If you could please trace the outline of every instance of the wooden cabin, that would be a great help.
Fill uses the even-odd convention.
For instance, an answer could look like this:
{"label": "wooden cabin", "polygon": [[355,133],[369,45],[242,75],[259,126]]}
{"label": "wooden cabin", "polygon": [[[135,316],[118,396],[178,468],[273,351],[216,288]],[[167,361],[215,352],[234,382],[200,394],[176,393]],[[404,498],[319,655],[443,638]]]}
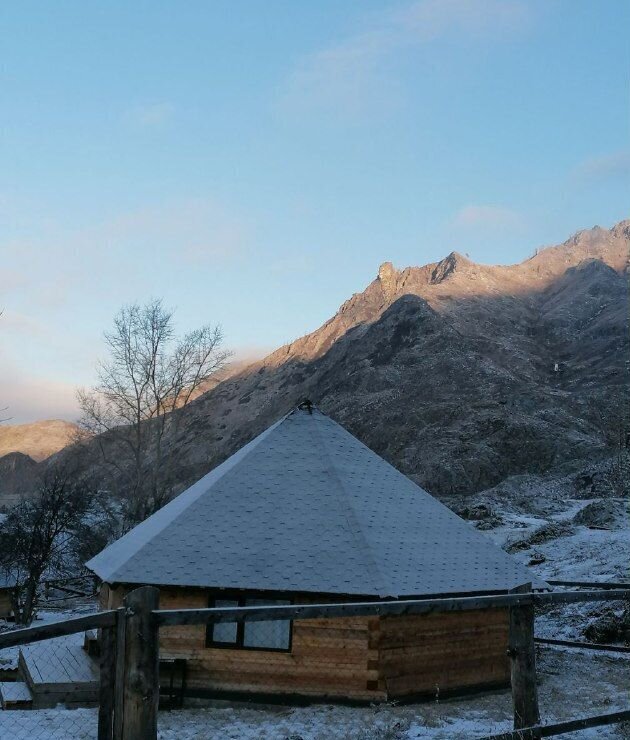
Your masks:
{"label": "wooden cabin", "polygon": [[[86,565],[102,579],[101,607],[117,608],[127,592],[141,585],[159,586],[161,609],[380,600],[504,593],[527,582],[544,589],[546,584],[321,412],[307,404],[286,415],[169,504],[97,555]],[[495,609],[430,615],[355,617],[162,628],[160,635],[161,660],[186,662],[186,694],[199,696],[252,697],[299,700],[322,699],[370,701],[441,695],[508,685],[508,610]]]}

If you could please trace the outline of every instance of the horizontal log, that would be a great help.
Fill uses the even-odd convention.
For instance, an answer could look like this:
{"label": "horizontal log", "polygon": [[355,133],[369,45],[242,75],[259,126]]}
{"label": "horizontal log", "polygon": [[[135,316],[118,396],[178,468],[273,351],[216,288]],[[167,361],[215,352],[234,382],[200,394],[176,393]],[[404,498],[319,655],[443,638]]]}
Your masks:
{"label": "horizontal log", "polygon": [[543,644],[561,646],[575,648],[595,650],[616,652],[625,653],[630,653],[630,646],[610,645],[585,642],[554,639],[546,638],[535,638],[535,642],[538,644]]}
{"label": "horizontal log", "polygon": [[393,651],[404,650],[410,647],[422,649],[438,645],[451,652],[456,652],[463,648],[469,650],[471,646],[479,650],[507,644],[507,629],[500,632],[480,631],[476,633],[465,633],[459,636],[454,629],[431,637],[414,634],[409,634],[406,638],[402,635],[392,636],[386,636],[381,639],[379,646],[381,650]]}
{"label": "horizontal log", "polygon": [[[430,625],[442,625],[446,619],[458,623],[461,617],[456,610],[448,613],[423,614],[425,613],[398,615],[383,615],[380,621],[381,627],[394,628],[398,625],[406,625],[413,624],[422,625],[424,630]],[[494,608],[491,601],[488,607],[483,605],[475,608],[468,616],[468,620],[472,622],[477,621],[485,623],[502,623],[507,621],[507,608],[500,609]],[[482,599],[501,599],[510,594],[481,597],[445,597],[439,601],[477,598]],[[533,595],[528,592],[519,595]],[[428,601],[426,599],[417,601]]]}
{"label": "horizontal log", "polygon": [[630,599],[630,589],[612,590],[511,594],[488,596],[376,602],[282,606],[213,608],[170,610],[155,610],[154,614],[159,625],[192,624],[256,621],[312,619],[318,617],[372,616],[440,613],[495,608],[556,603],[572,603]]}
{"label": "horizontal log", "polygon": [[337,688],[329,686],[321,686],[269,687],[257,685],[227,684],[214,685],[210,684],[205,680],[199,683],[192,680],[187,683],[186,696],[201,696],[216,699],[225,698],[232,701],[236,696],[241,702],[249,695],[253,694],[266,697],[265,702],[271,697],[278,697],[273,701],[284,705],[297,703],[307,698],[315,699],[318,704],[325,703],[339,699],[345,703],[359,701],[366,704],[376,701],[384,701],[388,698],[386,692],[382,689],[366,689],[365,683],[350,687],[346,684]]}
{"label": "horizontal log", "polygon": [[508,660],[506,649],[507,643],[507,638],[504,644],[487,649],[482,646],[467,646],[463,649],[456,651],[445,651],[440,649],[441,645],[433,648],[421,649],[411,648],[407,650],[394,652],[388,651],[381,651],[379,660],[383,666],[411,663],[415,662],[425,664],[434,663],[443,667],[451,665],[458,665],[470,660],[481,660],[486,657],[493,660],[502,659]]}
{"label": "horizontal log", "polygon": [[314,663],[333,663],[337,662],[344,663],[366,663],[368,658],[368,652],[367,645],[364,649],[344,648],[343,646],[334,648],[315,645],[304,646],[293,643],[292,654],[296,657],[308,658]]}
{"label": "horizontal log", "polygon": [[33,627],[24,628],[0,634],[0,649],[37,642],[51,638],[67,635],[87,630],[114,626],[116,611],[104,611],[84,616],[72,618],[66,620]]}
{"label": "horizontal log", "polygon": [[484,737],[479,740],[535,740],[542,737],[550,737],[585,729],[619,723],[630,720],[630,709],[618,712],[576,719],[561,722],[516,730]]}
{"label": "horizontal log", "polygon": [[[301,658],[289,658],[284,661],[273,661],[250,663],[246,663],[235,660],[210,659],[206,661],[194,661],[194,665],[207,671],[212,678],[224,673],[228,675],[259,675],[263,681],[265,676],[297,676],[301,675],[306,678],[319,676],[356,677],[364,676],[367,671],[367,660],[360,663],[353,662],[336,664],[332,662],[319,663]],[[193,665],[193,661],[188,661],[190,669]]]}
{"label": "horizontal log", "polygon": [[293,632],[293,642],[299,640],[304,642],[311,641],[324,645],[329,644],[363,644],[367,645],[368,639],[368,634],[367,630],[362,631],[345,629],[334,629],[337,620],[327,620],[333,628],[329,629],[316,628],[308,626],[301,622],[296,623]]}
{"label": "horizontal log", "polygon": [[508,633],[508,628],[507,624],[471,625],[462,618],[461,624],[447,624],[441,630],[433,629],[425,631],[420,629],[406,630],[401,629],[393,630],[382,630],[380,646],[392,649],[399,647],[407,647],[410,643],[420,645],[427,645],[456,640],[461,643],[483,641],[490,643],[495,643],[505,638]]}
{"label": "horizontal log", "polygon": [[225,673],[213,673],[213,674],[204,678],[205,685],[210,689],[233,691],[238,690],[249,691],[288,692],[305,689],[320,693],[326,693],[332,690],[342,693],[346,691],[351,692],[356,690],[363,691],[366,687],[366,674],[354,675],[345,674],[341,675],[291,675],[282,674],[266,675],[260,675],[244,673],[238,674],[233,672]]}
{"label": "horizontal log", "polygon": [[509,658],[504,655],[472,656],[458,659],[444,660],[437,653],[424,659],[420,656],[415,657],[411,656],[396,660],[379,659],[379,669],[383,676],[391,677],[433,673],[437,672],[444,675],[472,671],[483,666],[495,668],[504,672],[509,669]]}

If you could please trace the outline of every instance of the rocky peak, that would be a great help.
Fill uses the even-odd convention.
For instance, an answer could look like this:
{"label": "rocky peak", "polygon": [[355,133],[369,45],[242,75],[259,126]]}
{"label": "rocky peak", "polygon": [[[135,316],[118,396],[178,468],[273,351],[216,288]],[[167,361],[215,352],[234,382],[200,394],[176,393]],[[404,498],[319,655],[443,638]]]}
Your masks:
{"label": "rocky peak", "polygon": [[398,271],[393,266],[392,262],[385,262],[380,265],[378,273],[378,279],[385,295],[389,300],[395,294],[398,275]]}
{"label": "rocky peak", "polygon": [[630,239],[630,219],[628,219],[618,223],[612,228],[611,232],[615,238],[621,238]]}
{"label": "rocky peak", "polygon": [[[377,276],[364,291],[355,295],[321,327],[217,385],[185,409],[182,427],[168,443],[174,455],[173,479],[180,488],[189,485],[285,413],[297,399],[309,397],[373,449],[435,494],[465,494],[493,486],[508,476],[537,475],[556,466],[581,465],[586,458],[599,458],[620,404],[627,350],[627,288],[617,271],[628,262],[630,239],[622,236],[629,223],[601,232],[592,246],[559,244],[518,265],[477,265],[455,251],[440,262],[398,271],[389,261],[380,266]],[[0,491],[9,477],[0,470]],[[62,456],[75,454],[71,446]]]}
{"label": "rocky peak", "polygon": [[450,253],[447,257],[437,263],[430,276],[429,284],[439,284],[445,280],[459,269],[463,267],[471,264],[470,260],[459,253],[454,251]]}

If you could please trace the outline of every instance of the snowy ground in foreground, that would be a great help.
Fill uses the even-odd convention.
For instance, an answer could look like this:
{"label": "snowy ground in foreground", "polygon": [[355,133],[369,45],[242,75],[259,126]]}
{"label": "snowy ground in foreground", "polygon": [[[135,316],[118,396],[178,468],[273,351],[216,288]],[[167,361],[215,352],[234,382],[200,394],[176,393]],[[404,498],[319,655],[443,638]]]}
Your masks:
{"label": "snowy ground in foreground", "polygon": [[[326,705],[292,709],[214,708],[159,712],[159,736],[161,740],[342,740],[442,740],[476,738],[510,729],[512,720],[510,691],[502,691],[467,698],[405,706],[382,705],[369,708],[352,708]],[[545,648],[539,653],[540,700],[542,716],[546,722],[617,711],[630,706],[629,688],[630,656],[624,656]],[[5,740],[96,739],[96,710],[55,710],[0,712],[0,739]],[[630,738],[630,728],[611,726],[573,733],[570,737],[581,740]]]}
{"label": "snowy ground in foreground", "polygon": [[[37,615],[31,626],[35,627],[76,617],[92,613],[98,610],[98,606],[95,600],[81,600],[81,603],[75,603],[73,607],[53,609],[45,605],[39,610]],[[9,670],[17,668],[19,649],[18,647],[13,647],[0,650],[0,670]],[[0,621],[0,625],[7,625],[15,629],[14,624]],[[83,638],[81,633],[78,640],[82,642]],[[4,736],[0,733],[0,740],[4,740]]]}
{"label": "snowy ground in foreground", "polygon": [[[158,737],[162,740],[468,740],[511,729],[512,708],[509,690],[469,698],[407,706],[383,705],[371,708],[351,708],[327,705],[292,709],[221,708],[160,712]],[[573,499],[566,484],[525,476],[506,485],[496,493],[486,491],[468,503],[488,503],[500,516],[503,524],[482,533],[500,545],[525,537],[550,521],[570,525],[564,534],[516,552],[514,556],[526,564],[534,553],[545,560],[532,568],[542,577],[571,580],[630,580],[630,521],[621,521],[611,530],[590,529],[572,522],[576,514],[593,500]],[[630,709],[630,655],[545,648],[539,650],[538,667],[541,714],[545,723]],[[0,740],[96,740],[96,710],[53,710],[0,712]],[[536,617],[536,634],[542,636],[583,640],[582,630],[601,608],[599,604],[575,604],[541,610]],[[630,738],[630,725],[595,728],[562,736],[577,740],[617,740]],[[62,612],[42,612],[43,622],[77,616],[77,611]]]}

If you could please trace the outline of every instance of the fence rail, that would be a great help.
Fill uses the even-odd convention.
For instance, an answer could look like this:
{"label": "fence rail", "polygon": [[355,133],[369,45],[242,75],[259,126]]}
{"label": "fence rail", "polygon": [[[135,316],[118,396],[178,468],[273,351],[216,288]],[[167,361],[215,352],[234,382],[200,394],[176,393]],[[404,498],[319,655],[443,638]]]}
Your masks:
{"label": "fence rail", "polygon": [[624,582],[602,582],[582,581],[560,580],[547,580],[547,583],[553,586],[560,586],[576,588],[590,588],[594,589],[598,588],[603,589],[630,589],[630,583]]}
{"label": "fence rail", "polygon": [[540,725],[488,736],[479,740],[535,740],[539,738],[556,736],[586,729],[621,723],[630,720],[630,709],[619,712],[575,719],[546,725]]}
{"label": "fence rail", "polygon": [[193,625],[247,621],[253,621],[310,619],[320,617],[376,616],[440,613],[494,608],[517,607],[617,600],[630,600],[630,588],[598,591],[554,592],[493,595],[476,597],[437,598],[433,599],[328,604],[324,603],[305,606],[285,606],[241,607],[159,610],[154,612],[158,625]]}
{"label": "fence rail", "polygon": [[[630,588],[615,584],[595,584],[580,582],[556,582],[587,590],[532,592],[528,583],[518,592],[482,596],[420,599],[412,600],[278,606],[256,606],[194,609],[157,609],[159,592],[155,587],[142,587],[128,594],[121,608],[73,618],[65,621],[21,629],[0,635],[0,649],[18,646],[88,630],[100,629],[100,673],[98,725],[98,740],[155,740],[157,736],[157,718],[159,691],[159,636],[161,628],[179,625],[222,625],[296,620],[436,614],[477,610],[507,608],[510,615],[509,654],[515,730],[491,736],[492,740],[539,738],[630,720],[630,710],[544,725],[540,723],[536,682],[535,643],[608,650],[612,647],[534,637],[534,607],[545,605],[630,600]],[[619,651],[630,652],[630,647]]]}
{"label": "fence rail", "polygon": [[71,618],[63,621],[19,629],[13,631],[0,634],[0,649],[22,645],[93,629],[113,627],[116,619],[116,612],[110,610],[79,617]]}
{"label": "fence rail", "polygon": [[589,650],[624,653],[630,654],[630,646],[613,645],[587,642],[547,638],[535,637],[535,643],[539,644],[557,646]]}

